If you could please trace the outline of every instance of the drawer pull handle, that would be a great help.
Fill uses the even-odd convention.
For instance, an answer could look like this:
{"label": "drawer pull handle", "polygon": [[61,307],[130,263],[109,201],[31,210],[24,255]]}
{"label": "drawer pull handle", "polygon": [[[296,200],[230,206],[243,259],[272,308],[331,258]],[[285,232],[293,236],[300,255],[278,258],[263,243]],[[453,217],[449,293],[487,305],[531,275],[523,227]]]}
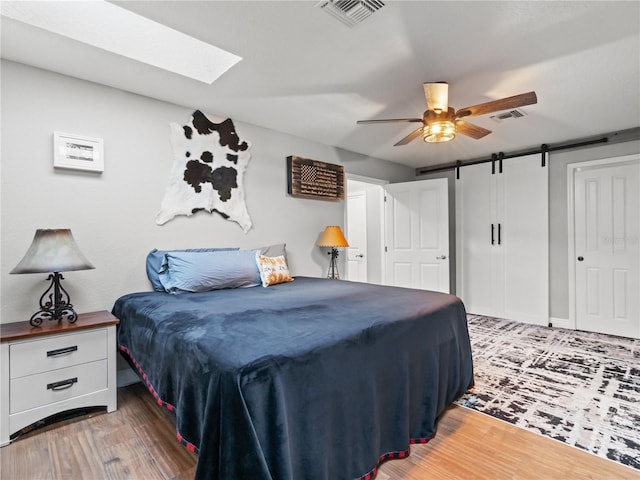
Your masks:
{"label": "drawer pull handle", "polygon": [[73,346],[69,347],[53,350],[47,352],[47,357],[63,355],[66,354],[71,353],[78,350],[78,346]]}
{"label": "drawer pull handle", "polygon": [[78,377],[74,377],[72,378],[52,383],[47,384],[47,389],[53,390],[55,391],[62,390],[70,388],[73,384],[78,382]]}

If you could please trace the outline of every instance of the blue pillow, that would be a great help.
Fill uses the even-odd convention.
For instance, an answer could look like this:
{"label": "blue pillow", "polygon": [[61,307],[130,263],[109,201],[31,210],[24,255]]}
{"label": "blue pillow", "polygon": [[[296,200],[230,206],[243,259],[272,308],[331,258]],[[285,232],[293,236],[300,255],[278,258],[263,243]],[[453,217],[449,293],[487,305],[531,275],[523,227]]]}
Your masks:
{"label": "blue pillow", "polygon": [[160,272],[159,279],[167,293],[199,292],[220,289],[259,286],[261,282],[259,271],[256,263],[256,250],[238,250],[236,251],[193,252],[169,252],[164,255],[167,261],[167,268]]}
{"label": "blue pillow", "polygon": [[147,275],[155,291],[165,292],[165,290],[158,276],[161,271],[166,268],[166,263],[165,254],[175,252],[203,252],[226,251],[236,251],[240,248],[199,248],[197,249],[169,250],[160,250],[154,249],[147,254],[146,263],[146,267]]}

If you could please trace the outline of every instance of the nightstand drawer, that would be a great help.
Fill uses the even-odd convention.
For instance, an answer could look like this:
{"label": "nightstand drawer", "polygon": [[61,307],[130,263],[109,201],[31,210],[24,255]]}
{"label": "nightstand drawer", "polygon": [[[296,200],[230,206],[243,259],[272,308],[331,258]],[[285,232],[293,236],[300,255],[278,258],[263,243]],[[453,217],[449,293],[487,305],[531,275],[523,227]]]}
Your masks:
{"label": "nightstand drawer", "polygon": [[107,333],[105,329],[101,329],[80,333],[51,336],[37,340],[15,343],[10,346],[10,378],[14,379],[20,377],[40,373],[107,358]]}
{"label": "nightstand drawer", "polygon": [[58,402],[101,390],[106,390],[108,386],[108,380],[107,359],[48,372],[18,378],[10,380],[10,413],[12,414],[41,406]]}

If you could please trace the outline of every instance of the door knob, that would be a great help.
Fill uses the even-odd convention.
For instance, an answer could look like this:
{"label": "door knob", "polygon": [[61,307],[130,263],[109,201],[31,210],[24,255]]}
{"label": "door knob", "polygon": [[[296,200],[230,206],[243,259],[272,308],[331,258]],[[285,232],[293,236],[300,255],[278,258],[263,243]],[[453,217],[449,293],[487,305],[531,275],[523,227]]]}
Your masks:
{"label": "door knob", "polygon": [[364,258],[364,255],[362,254],[358,254],[354,257],[359,258]]}
{"label": "door knob", "polygon": [[436,259],[440,259],[443,260],[447,258],[447,256],[445,255],[440,255],[442,256],[437,256]]}
{"label": "door knob", "polygon": [[583,256],[579,256],[578,258],[577,256],[577,260],[581,262],[585,259],[584,258]]}

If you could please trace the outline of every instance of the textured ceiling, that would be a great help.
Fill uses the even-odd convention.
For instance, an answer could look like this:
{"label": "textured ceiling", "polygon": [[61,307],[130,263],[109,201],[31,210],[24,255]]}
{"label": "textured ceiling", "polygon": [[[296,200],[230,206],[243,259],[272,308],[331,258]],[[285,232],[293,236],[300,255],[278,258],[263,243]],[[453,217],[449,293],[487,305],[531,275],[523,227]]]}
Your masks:
{"label": "textured ceiling", "polygon": [[[350,29],[309,1],[168,1],[113,3],[244,58],[210,86],[2,16],[2,54],[4,58],[205,111],[413,167],[423,167],[543,144],[552,144],[640,126],[640,2],[515,2],[467,2],[391,1],[360,24]],[[446,144],[427,144],[419,139],[405,146],[393,147],[394,143],[415,129],[415,124],[355,125],[358,119],[421,117],[425,107],[422,82],[448,81],[450,106],[458,108],[534,90],[538,97],[538,104],[521,108],[526,116],[497,123],[488,116],[474,117],[473,122],[494,132],[478,141],[461,136]]]}

